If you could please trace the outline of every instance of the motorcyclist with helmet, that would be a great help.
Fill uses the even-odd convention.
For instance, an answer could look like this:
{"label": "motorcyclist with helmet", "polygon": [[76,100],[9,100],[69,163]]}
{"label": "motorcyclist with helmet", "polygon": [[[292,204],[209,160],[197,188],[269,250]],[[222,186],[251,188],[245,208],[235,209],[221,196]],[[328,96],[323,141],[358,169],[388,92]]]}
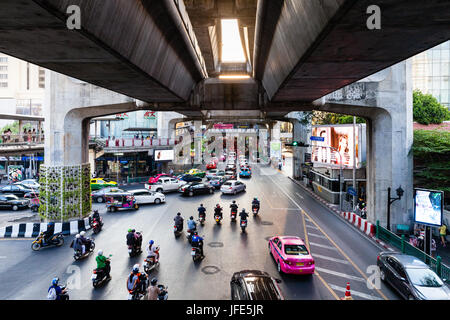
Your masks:
{"label": "motorcyclist with helmet", "polygon": [[193,249],[194,247],[199,248],[201,256],[204,257],[203,250],[203,241],[204,239],[202,237],[198,236],[198,232],[196,231],[192,237],[192,242],[191,242]]}
{"label": "motorcyclist with helmet", "polygon": [[161,294],[161,290],[158,288],[157,283],[157,278],[152,278],[154,279],[151,279],[150,285],[147,291],[147,295],[146,300],[158,300],[158,296]]}
{"label": "motorcyclist with helmet", "polygon": [[216,206],[214,210],[215,214],[214,212],[214,217],[217,216],[221,217],[220,218],[221,220],[223,216],[222,214],[222,210],[223,210],[218,203],[217,205],[216,203]]}
{"label": "motorcyclist with helmet", "polygon": [[69,300],[69,297],[67,293],[67,288],[62,289],[60,285],[59,287],[59,279],[58,277],[54,277],[56,278],[52,279],[52,284],[48,289],[48,294],[49,294],[48,298],[50,299],[50,291],[53,290],[55,291],[55,296],[53,296],[54,300]]}
{"label": "motorcyclist with helmet", "polygon": [[200,207],[198,209],[198,214],[199,218],[202,217],[205,219],[206,219],[206,208],[202,205],[204,204],[200,204]]}
{"label": "motorcyclist with helmet", "polygon": [[73,248],[76,254],[77,251],[81,251],[81,254],[84,255],[85,251],[85,246],[82,239],[80,234],[76,234],[73,244]]}
{"label": "motorcyclist with helmet", "polygon": [[174,219],[175,223],[175,225],[177,228],[177,230],[181,232],[183,230],[183,226],[184,220],[182,217],[180,212],[178,212]]}
{"label": "motorcyclist with helmet", "polygon": [[241,212],[240,211],[239,215],[241,219],[241,221],[243,220],[247,220],[248,214],[245,210],[245,208],[243,208]]}
{"label": "motorcyclist with helmet", "polygon": [[146,294],[148,276],[144,273],[140,273],[139,266],[140,268],[139,264],[135,264],[132,269],[131,273],[127,279],[127,290],[128,290],[130,294],[132,294],[136,292],[140,294]]}
{"label": "motorcyclist with helmet", "polygon": [[252,212],[253,210],[253,209],[257,208],[258,213],[259,211],[260,205],[260,201],[256,198],[258,197],[254,197],[254,198],[252,202]]}
{"label": "motorcyclist with helmet", "polygon": [[151,240],[149,241],[149,245],[147,248],[147,257],[153,260],[153,263],[156,263],[159,259],[159,254],[158,249],[159,251],[159,246],[156,245],[153,240]]}
{"label": "motorcyclist with helmet", "polygon": [[110,265],[110,259],[105,257],[103,254],[103,250],[99,248],[98,253],[96,259],[97,265],[97,269],[98,269],[106,274],[107,278],[109,279],[111,278],[110,273],[111,268]]}
{"label": "motorcyclist with helmet", "polygon": [[43,236],[43,242],[44,244],[48,244],[49,243],[51,239],[54,234],[54,230],[55,226],[53,222],[49,222],[47,225],[47,230],[42,232]]}
{"label": "motorcyclist with helmet", "polygon": [[230,204],[231,212],[232,213],[237,213],[238,209],[238,205],[237,205],[235,200],[233,200],[231,206]]}
{"label": "motorcyclist with helmet", "polygon": [[87,251],[89,251],[91,246],[91,240],[88,239],[84,237],[86,233],[85,231],[81,231],[80,234],[80,240],[81,240],[84,247],[82,253],[83,254]]}

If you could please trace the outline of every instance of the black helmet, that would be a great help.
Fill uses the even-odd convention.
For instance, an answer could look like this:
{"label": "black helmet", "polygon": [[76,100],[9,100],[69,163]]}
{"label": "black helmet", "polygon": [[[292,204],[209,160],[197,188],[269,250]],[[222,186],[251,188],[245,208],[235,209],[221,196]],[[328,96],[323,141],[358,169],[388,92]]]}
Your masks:
{"label": "black helmet", "polygon": [[153,278],[152,280],[151,278],[151,285],[153,285],[153,286],[157,284],[157,278]]}
{"label": "black helmet", "polygon": [[232,203],[236,203],[235,199],[234,201],[233,199]]}
{"label": "black helmet", "polygon": [[190,220],[193,220],[193,216],[190,216]]}
{"label": "black helmet", "polygon": [[200,204],[201,208],[203,205],[204,204]]}
{"label": "black helmet", "polygon": [[94,210],[94,214],[99,212],[98,211],[98,210]]}
{"label": "black helmet", "polygon": [[179,212],[178,211],[177,216],[180,216],[182,214]]}
{"label": "black helmet", "polygon": [[135,231],[135,229],[132,229],[133,234]]}

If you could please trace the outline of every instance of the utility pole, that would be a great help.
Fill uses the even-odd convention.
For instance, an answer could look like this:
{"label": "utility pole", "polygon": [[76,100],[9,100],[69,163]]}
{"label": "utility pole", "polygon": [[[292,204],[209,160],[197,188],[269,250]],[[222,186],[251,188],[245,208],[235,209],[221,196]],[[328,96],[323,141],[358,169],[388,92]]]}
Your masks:
{"label": "utility pole", "polygon": [[[357,117],[353,116],[353,178],[352,183],[353,187],[356,192],[356,194],[358,193],[358,189],[356,185],[356,118]],[[353,195],[353,199],[352,208],[354,208],[357,202],[357,195]]]}

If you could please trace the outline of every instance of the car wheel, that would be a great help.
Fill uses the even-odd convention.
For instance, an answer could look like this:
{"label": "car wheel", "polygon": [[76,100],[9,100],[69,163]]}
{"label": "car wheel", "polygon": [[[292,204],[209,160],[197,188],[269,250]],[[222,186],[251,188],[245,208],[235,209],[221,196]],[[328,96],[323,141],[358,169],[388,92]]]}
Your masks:
{"label": "car wheel", "polygon": [[156,199],[155,199],[154,203],[156,204],[160,204],[161,202],[162,201],[158,198]]}
{"label": "car wheel", "polygon": [[163,189],[161,188],[159,188],[155,191],[161,193],[163,192]]}
{"label": "car wheel", "polygon": [[415,300],[415,298],[411,295],[409,295],[408,298],[408,300]]}
{"label": "car wheel", "polygon": [[210,195],[211,193],[212,195],[214,191],[211,187],[209,190]]}
{"label": "car wheel", "polygon": [[380,278],[382,281],[386,281],[386,275],[384,271],[384,270],[381,269],[380,272]]}
{"label": "car wheel", "polygon": [[98,203],[102,203],[103,201],[103,197],[97,197],[96,202]]}
{"label": "car wheel", "polygon": [[237,194],[237,190],[234,190],[233,194],[236,195]]}
{"label": "car wheel", "polygon": [[281,265],[279,261],[277,263],[277,269],[280,274],[284,273],[283,272],[281,268]]}
{"label": "car wheel", "polygon": [[13,205],[12,208],[13,211],[17,211],[18,210],[18,206],[17,205]]}
{"label": "car wheel", "polygon": [[190,191],[189,194],[190,198],[191,197],[194,195],[192,191]]}

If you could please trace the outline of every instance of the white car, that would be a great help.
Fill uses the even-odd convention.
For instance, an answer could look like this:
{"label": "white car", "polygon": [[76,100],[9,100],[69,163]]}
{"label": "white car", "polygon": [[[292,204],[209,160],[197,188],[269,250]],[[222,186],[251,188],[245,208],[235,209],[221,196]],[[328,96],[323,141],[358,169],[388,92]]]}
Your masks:
{"label": "white car", "polygon": [[165,202],[165,195],[161,193],[157,192],[153,192],[145,189],[139,189],[135,190],[130,190],[129,192],[134,195],[137,204],[143,204],[150,203],[159,204]]}
{"label": "white car", "polygon": [[220,190],[222,193],[223,194],[232,194],[236,195],[239,192],[244,191],[246,190],[246,186],[243,182],[236,180],[229,180],[222,184]]}
{"label": "white car", "polygon": [[14,183],[16,185],[21,185],[27,188],[35,189],[39,189],[40,185],[36,180],[32,179],[28,179]]}
{"label": "white car", "polygon": [[188,182],[180,180],[170,177],[160,177],[156,183],[146,184],[145,183],[145,188],[149,190],[150,191],[162,193],[165,192],[169,192],[176,191],[182,186]]}

